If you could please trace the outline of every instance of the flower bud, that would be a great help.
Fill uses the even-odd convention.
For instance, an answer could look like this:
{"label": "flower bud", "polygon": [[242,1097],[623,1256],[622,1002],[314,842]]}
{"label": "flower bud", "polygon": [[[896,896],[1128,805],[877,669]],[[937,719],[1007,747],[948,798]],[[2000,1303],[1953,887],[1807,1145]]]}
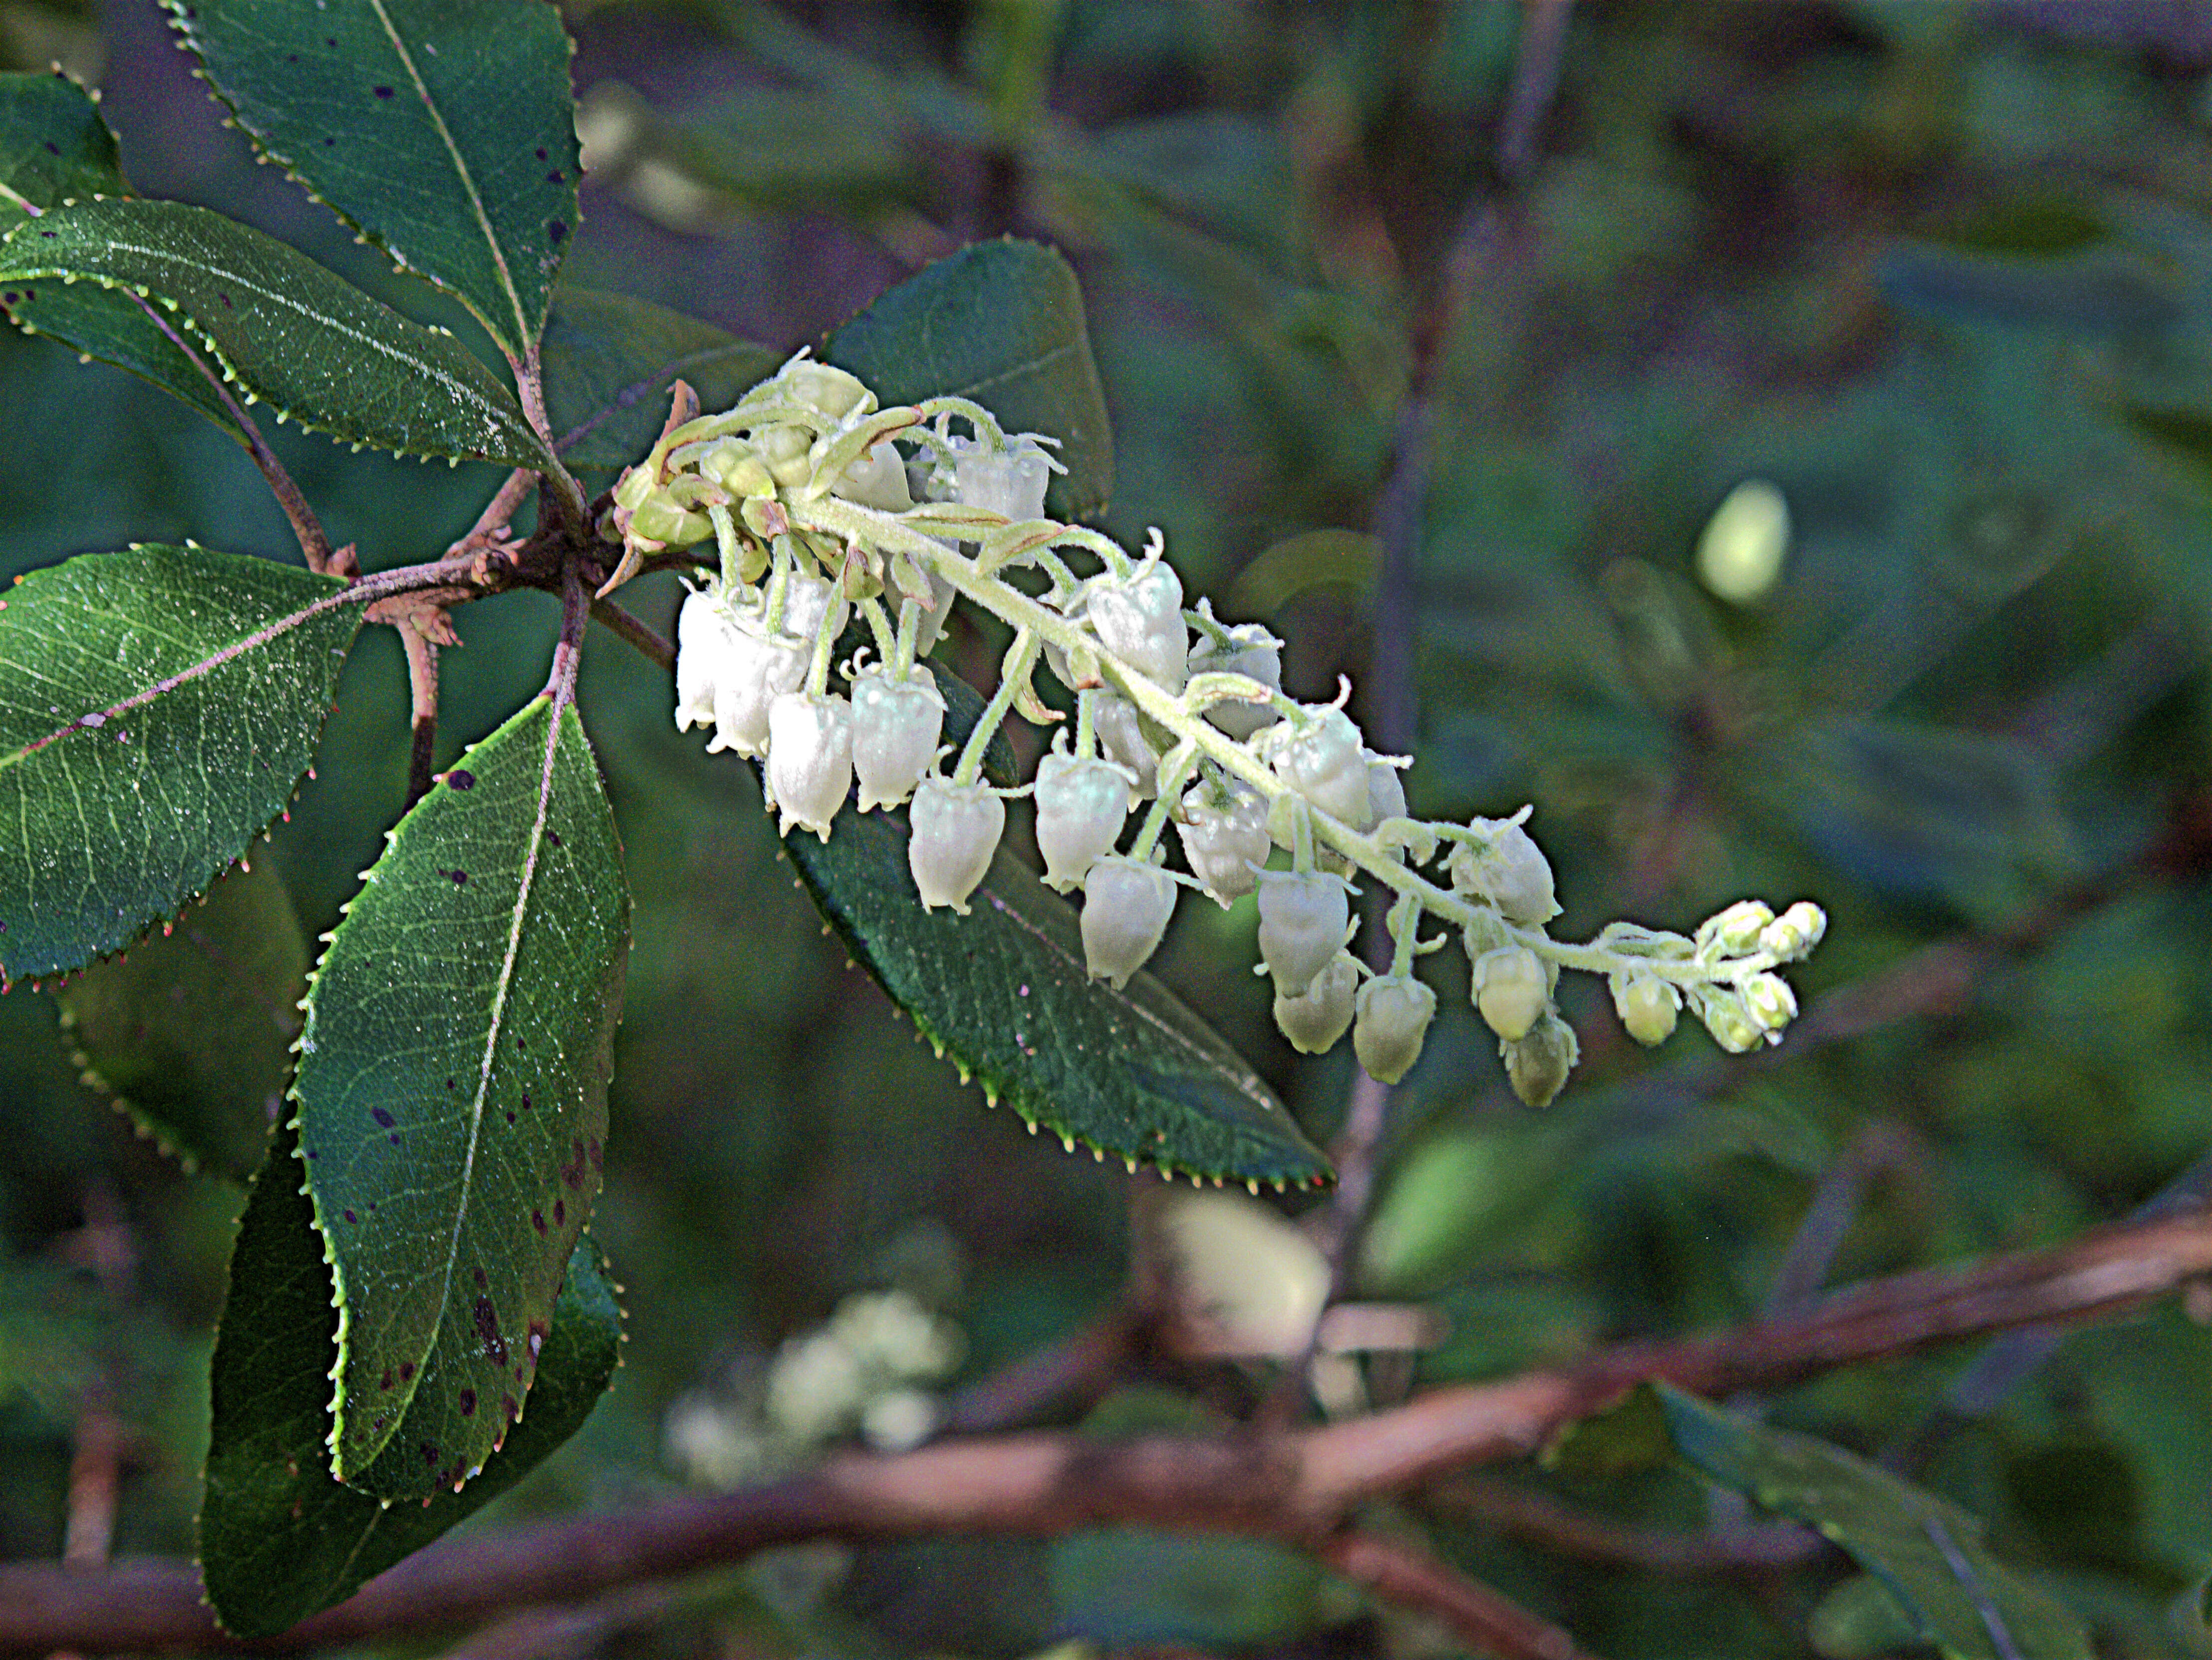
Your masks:
{"label": "flower bud", "polygon": [[1272,845],[1267,825],[1267,802],[1257,793],[1240,782],[1201,781],[1183,795],[1176,824],[1186,862],[1207,894],[1225,909],[1234,899],[1252,891],[1257,880],[1255,867],[1264,864]]}
{"label": "flower bud", "polygon": [[1134,704],[1117,695],[1100,694],[1094,698],[1094,727],[1101,748],[1111,760],[1128,769],[1135,779],[1139,799],[1150,800],[1158,794],[1158,773],[1160,753],[1146,733],[1143,718]]}
{"label": "flower bud", "polygon": [[1526,1035],[1545,1010],[1549,997],[1548,978],[1542,962],[1526,946],[1509,946],[1486,952],[1473,963],[1473,988],[1475,1004],[1486,1022],[1501,1039],[1512,1043]]}
{"label": "flower bud", "polygon": [[846,422],[848,417],[864,417],[874,411],[877,398],[860,380],[842,368],[810,358],[798,358],[787,363],[773,380],[788,399],[814,409],[835,421]]}
{"label": "flower bud", "polygon": [[655,494],[647,497],[631,515],[628,532],[633,539],[653,542],[665,547],[690,546],[714,534],[712,523],[705,514],[687,510],[665,495]]}
{"label": "flower bud", "polygon": [[892,681],[884,667],[875,665],[852,681],[854,765],[859,781],[860,811],[897,806],[909,796],[935,757],[942,730],[945,702],[927,670],[916,670],[902,681]]}
{"label": "flower bud", "polygon": [[1340,950],[1312,980],[1304,994],[1287,998],[1279,992],[1273,1003],[1276,1025],[1294,1048],[1304,1054],[1317,1055],[1333,1048],[1352,1022],[1358,976],[1356,963],[1348,952]]}
{"label": "flower bud", "polygon": [[[1208,634],[1196,634],[1188,660],[1188,676],[1213,672],[1239,673],[1275,691],[1281,691],[1280,642],[1259,624],[1241,624],[1226,629],[1230,643],[1218,646]],[[1214,702],[1206,709],[1206,718],[1219,730],[1241,742],[1281,719],[1270,702],[1249,702],[1234,699]]]}
{"label": "flower bud", "polygon": [[1512,1089],[1525,1105],[1539,1109],[1547,1106],[1559,1092],[1579,1057],[1579,1042],[1573,1030],[1555,1014],[1547,1012],[1521,1040],[1501,1043],[1501,1054]]}
{"label": "flower bud", "polygon": [[699,471],[734,497],[772,496],[775,482],[764,464],[751,447],[732,437],[714,442],[701,453],[696,464]]}
{"label": "flower bud", "polygon": [[1744,1053],[1758,1046],[1764,1034],[1737,993],[1718,987],[1706,988],[1697,1000],[1698,1012],[1708,1031],[1718,1044],[1729,1053]]}
{"label": "flower bud", "polygon": [[1036,836],[1046,867],[1044,882],[1062,892],[1082,884],[1091,866],[1114,850],[1129,812],[1133,795],[1133,781],[1126,769],[1109,761],[1079,757],[1057,749],[1040,758],[1035,777]]}
{"label": "flower bud", "polygon": [[969,912],[968,899],[987,873],[1003,833],[1006,815],[1003,800],[985,784],[957,785],[934,775],[919,784],[908,811],[912,833],[908,850],[908,864],[925,909],[947,904],[962,915]]}
{"label": "flower bud", "polygon": [[777,484],[788,488],[805,483],[810,475],[812,435],[805,429],[795,425],[776,425],[758,429],[754,435],[754,444]]}
{"label": "flower bud", "polygon": [[1798,1012],[1798,1006],[1793,989],[1779,976],[1771,973],[1756,974],[1741,983],[1740,989],[1747,1012],[1756,1025],[1774,1042]]}
{"label": "flower bud", "polygon": [[1393,975],[1375,978],[1360,987],[1356,998],[1356,1020],[1353,1029],[1354,1050],[1363,1068],[1380,1083],[1396,1084],[1418,1061],[1437,1005],[1434,991],[1416,978]]}
{"label": "flower bud", "polygon": [[1445,866],[1456,891],[1492,904],[1509,920],[1527,926],[1540,925],[1559,914],[1552,870],[1546,857],[1522,826],[1528,810],[1508,819],[1472,819],[1469,827],[1486,839],[1480,843],[1461,842],[1455,845]]}
{"label": "flower bud", "polygon": [[1340,708],[1309,707],[1311,721],[1302,733],[1286,724],[1274,733],[1269,761],[1278,776],[1315,807],[1359,831],[1370,828],[1373,823],[1365,752],[1358,727]]}
{"label": "flower bud", "polygon": [[1800,901],[1788,907],[1779,918],[1762,929],[1759,941],[1759,947],[1784,962],[1802,959],[1819,943],[1826,930],[1826,918],[1821,908],[1809,901]]}
{"label": "flower bud", "polygon": [[659,488],[657,466],[649,460],[625,468],[612,490],[612,498],[617,507],[633,514]]}
{"label": "flower bud", "polygon": [[1300,996],[1341,948],[1350,928],[1348,888],[1343,879],[1319,873],[1260,872],[1256,877],[1260,921],[1257,940],[1265,964],[1274,979],[1278,996]]}
{"label": "flower bud", "polygon": [[887,513],[902,513],[913,506],[903,461],[895,446],[887,441],[877,443],[853,462],[830,487],[833,495]]}
{"label": "flower bud", "polygon": [[1611,977],[1610,987],[1618,1016],[1630,1037],[1649,1048],[1661,1043],[1674,1031],[1681,1002],[1680,991],[1670,982],[1648,972],[1632,971]]}
{"label": "flower bud", "polygon": [[1770,907],[1758,900],[1741,900],[1727,907],[1699,926],[1694,940],[1700,955],[1714,949],[1723,955],[1738,955],[1757,949],[1765,927],[1777,920]]}
{"label": "flower bud", "polygon": [[770,708],[770,739],[767,762],[769,781],[780,815],[779,834],[787,835],[794,823],[814,831],[826,843],[835,816],[844,804],[854,778],[850,704],[843,698],[794,690],[778,695]]}
{"label": "flower bud", "polygon": [[1190,633],[1182,614],[1183,594],[1180,579],[1164,560],[1157,560],[1125,580],[1109,572],[1093,579],[1085,590],[1087,619],[1103,648],[1171,693],[1180,693],[1187,681]]}
{"label": "flower bud", "polygon": [[1167,872],[1150,863],[1111,854],[1094,863],[1084,885],[1085,897],[1080,922],[1088,971],[1094,977],[1103,977],[1118,991],[1159,946],[1174,909],[1177,885]]}

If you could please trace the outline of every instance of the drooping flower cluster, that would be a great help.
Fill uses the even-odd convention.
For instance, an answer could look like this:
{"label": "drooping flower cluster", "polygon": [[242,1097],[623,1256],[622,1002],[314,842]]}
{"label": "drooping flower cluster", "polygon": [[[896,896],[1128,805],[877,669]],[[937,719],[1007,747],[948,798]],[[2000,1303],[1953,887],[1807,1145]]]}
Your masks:
{"label": "drooping flower cluster", "polygon": [[[1605,975],[1624,1028],[1641,1043],[1663,1042],[1685,1005],[1731,1052],[1778,1040],[1797,1005],[1777,969],[1808,953],[1826,924],[1817,906],[1738,903],[1686,937],[1616,922],[1586,946],[1552,940],[1546,929],[1559,911],[1551,866],[1524,827],[1527,816],[1433,824],[1408,817],[1400,758],[1370,748],[1344,704],[1297,702],[1281,690],[1280,642],[1256,624],[1224,625],[1202,597],[1191,607],[1158,535],[1136,556],[1097,532],[1046,518],[1049,441],[1005,435],[986,410],[951,397],[887,410],[851,374],[800,356],[726,412],[676,423],[617,485],[606,530],[625,544],[621,577],[653,554],[714,542],[720,569],[687,597],[679,623],[676,720],[714,727],[711,746],[761,759],[780,824],[823,837],[857,782],[860,811],[908,807],[909,866],[921,905],[964,912],[1004,837],[1007,796],[1031,794],[1046,882],[1082,894],[1081,934],[1091,973],[1121,988],[1157,951],[1184,886],[1227,905],[1255,894],[1261,971],[1273,978],[1276,1022],[1294,1047],[1320,1054],[1350,1033],[1362,1067],[1394,1083],[1416,1063],[1437,1005],[1415,961],[1444,942],[1418,938],[1425,915],[1458,928],[1470,961],[1473,1005],[1498,1039],[1508,1080],[1525,1102],[1547,1104],[1564,1084],[1580,1048],[1553,1000],[1562,967]],[[943,695],[921,663],[957,598],[993,611],[1015,630],[999,686],[948,769]],[[1041,664],[1073,707],[1026,787],[1000,789],[981,778],[984,747],[1010,712],[1045,724],[1065,721],[1034,684]],[[1358,882],[1389,888],[1388,971],[1376,973],[1351,951]],[[830,690],[836,643],[856,611],[872,640],[838,670],[846,692]],[[1169,868],[1163,837],[1172,823],[1186,871]]]}

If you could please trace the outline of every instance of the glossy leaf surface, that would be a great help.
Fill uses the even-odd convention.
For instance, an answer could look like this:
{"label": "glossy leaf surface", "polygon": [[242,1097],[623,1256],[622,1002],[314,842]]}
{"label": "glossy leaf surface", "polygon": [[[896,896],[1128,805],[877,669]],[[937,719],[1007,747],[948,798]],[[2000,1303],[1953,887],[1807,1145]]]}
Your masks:
{"label": "glossy leaf surface", "polygon": [[629,909],[615,825],[575,709],[540,696],[465,756],[396,828],[315,970],[294,1093],[316,1215],[334,1262],[341,1315],[333,1468],[345,1481],[382,1497],[421,1498],[466,1480],[498,1444],[530,1389],[564,1269],[599,1187],[611,1040],[620,1004]]}
{"label": "glossy leaf surface", "polygon": [[1677,1450],[1705,1474],[1778,1513],[1810,1523],[1851,1555],[1894,1596],[1923,1638],[1957,1660],[2062,1660],[2090,1653],[2088,1633],[2069,1609],[1988,1552],[1975,1517],[1875,1465],[1818,1439],[1747,1420],[1662,1383],[1653,1386]]}
{"label": "glossy leaf surface", "polygon": [[85,1078],[185,1166],[245,1181],[259,1165],[289,1079],[310,958],[289,896],[271,863],[265,861],[227,873],[170,928],[153,934],[122,957],[94,965],[56,993],[65,1038]]}
{"label": "glossy leaf surface", "polygon": [[405,269],[454,294],[477,315],[511,361],[520,362],[541,331],[562,256],[578,223],[578,153],[568,74],[571,47],[556,9],[536,0],[323,0],[309,13],[295,0],[171,0],[173,18],[240,125],[267,154]]}
{"label": "glossy leaf surface", "polygon": [[308,766],[361,613],[337,578],[187,545],[89,555],[35,573],[0,596],[0,820],[11,827],[0,846],[0,978],[27,978],[77,968],[128,943],[200,892],[283,808]]}
{"label": "glossy leaf surface", "polygon": [[1047,498],[1049,510],[1069,519],[1098,512],[1112,493],[1114,442],[1074,271],[1057,252],[1033,243],[1006,239],[974,245],[933,264],[888,291],[831,336],[825,356],[866,380],[886,406],[953,393],[982,404],[1010,431],[1032,431],[1061,441],[1058,455],[1068,471],[1054,477]]}
{"label": "glossy leaf surface", "polygon": [[107,199],[53,210],[15,228],[0,245],[0,285],[73,279],[137,292],[164,307],[186,337],[204,349],[247,397],[269,402],[281,415],[344,441],[402,453],[538,466],[547,459],[510,392],[452,337],[414,323],[281,242],[211,211],[176,203]]}
{"label": "glossy leaf surface", "polygon": [[248,1200],[232,1256],[229,1287],[212,1359],[213,1424],[198,1532],[208,1599],[227,1630],[245,1637],[271,1635],[334,1603],[506,1491],[577,1431],[610,1383],[620,1353],[621,1312],[596,1246],[586,1237],[571,1251],[526,1414],[463,1492],[436,1493],[427,1505],[387,1505],[331,1480],[325,1463],[329,1371],[337,1342],[331,1274],[314,1233],[312,1201],[302,1190],[295,1131],[281,1131]]}
{"label": "glossy leaf surface", "polygon": [[736,337],[714,325],[627,295],[565,286],[555,301],[543,344],[546,398],[557,449],[573,467],[618,468],[635,461],[648,448],[664,427],[673,382],[680,378],[694,389],[706,411],[726,408],[750,387],[773,373],[781,359],[769,348]]}
{"label": "glossy leaf surface", "polygon": [[879,813],[860,815],[848,807],[826,844],[805,835],[787,837],[786,848],[817,902],[859,960],[948,1059],[1035,1126],[1110,1156],[1200,1177],[1279,1185],[1328,1181],[1332,1171],[1261,1079],[1218,1037],[1148,975],[1139,972],[1120,993],[1087,976],[1077,913],[1003,848],[965,915],[922,910],[907,863],[906,829]]}

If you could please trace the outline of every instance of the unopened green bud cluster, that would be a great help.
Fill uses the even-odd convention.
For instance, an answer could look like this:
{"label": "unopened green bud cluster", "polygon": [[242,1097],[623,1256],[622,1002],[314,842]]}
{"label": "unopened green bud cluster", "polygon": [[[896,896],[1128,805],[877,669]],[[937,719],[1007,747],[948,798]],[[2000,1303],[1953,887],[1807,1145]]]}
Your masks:
{"label": "unopened green bud cluster", "polygon": [[[1300,703],[1281,690],[1280,642],[1257,624],[1227,624],[1186,592],[1157,534],[1140,553],[1043,513],[1054,459],[1047,440],[1006,434],[983,408],[952,397],[888,410],[853,375],[800,356],[726,411],[679,422],[618,482],[603,531],[624,546],[618,582],[655,554],[713,545],[717,569],[687,596],[679,621],[676,721],[713,728],[709,747],[760,759],[780,824],[823,837],[857,785],[860,811],[907,810],[909,866],[921,904],[965,911],[1002,841],[1008,796],[1030,795],[1048,883],[1083,895],[1081,933],[1090,972],[1120,988],[1156,951],[1186,887],[1227,906],[1253,895],[1278,1026],[1297,1049],[1318,1055],[1351,1034],[1360,1065],[1382,1082],[1397,1082],[1418,1061],[1437,1000],[1413,970],[1443,939],[1419,937],[1425,918],[1457,930],[1468,957],[1474,1007],[1496,1036],[1510,1086],[1534,1106],[1555,1098],[1580,1053],[1553,997],[1563,967],[1603,975],[1623,1027],[1643,1044],[1662,1043],[1686,1007],[1731,1052],[1778,1041],[1798,1006],[1779,970],[1810,952],[1826,925],[1818,906],[1736,903],[1686,936],[1617,921],[1584,946],[1549,938],[1559,909],[1552,867],[1524,826],[1528,815],[1431,823],[1408,817],[1400,757],[1376,753],[1346,710],[1348,684],[1331,703]],[[958,756],[941,743],[945,704],[921,659],[960,598],[994,613],[1015,631],[996,690]],[[1030,784],[1001,789],[981,776],[985,745],[1010,713],[1058,728]],[[1377,974],[1352,952],[1358,883],[1388,889],[1389,971]],[[836,642],[857,613],[874,643],[832,669]],[[1039,666],[1071,695],[1073,722],[1037,694]],[[1182,868],[1166,862],[1171,825]]]}

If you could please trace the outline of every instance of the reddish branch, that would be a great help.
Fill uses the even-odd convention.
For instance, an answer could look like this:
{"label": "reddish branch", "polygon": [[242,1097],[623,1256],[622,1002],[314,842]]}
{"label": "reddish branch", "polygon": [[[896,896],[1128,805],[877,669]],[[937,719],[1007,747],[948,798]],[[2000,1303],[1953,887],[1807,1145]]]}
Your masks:
{"label": "reddish branch", "polygon": [[[347,1645],[398,1632],[471,1622],[527,1604],[565,1602],[740,1560],[769,1547],[824,1537],[858,1541],[977,1531],[1046,1536],[1109,1523],[1252,1535],[1301,1545],[1466,1632],[1484,1592],[1422,1559],[1345,1540],[1343,1522],[1363,1500],[1408,1490],[1453,1470],[1522,1457],[1638,1383],[1660,1377],[1705,1395],[1783,1386],[1834,1369],[2021,1326],[2096,1320],[2138,1306],[2212,1272],[2212,1214],[2200,1208],[2185,1216],[2095,1232],[2063,1247],[1883,1280],[1825,1299],[1799,1316],[1668,1343],[1616,1346],[1574,1364],[1487,1383],[1440,1389],[1390,1411],[1310,1430],[1103,1443],[1056,1432],[949,1440],[896,1457],[842,1455],[802,1477],[725,1497],[697,1498],[451,1540],[418,1554],[290,1635],[281,1646]],[[92,1574],[46,1564],[0,1566],[0,1653],[240,1649],[216,1631],[189,1563],[137,1560]]]}

